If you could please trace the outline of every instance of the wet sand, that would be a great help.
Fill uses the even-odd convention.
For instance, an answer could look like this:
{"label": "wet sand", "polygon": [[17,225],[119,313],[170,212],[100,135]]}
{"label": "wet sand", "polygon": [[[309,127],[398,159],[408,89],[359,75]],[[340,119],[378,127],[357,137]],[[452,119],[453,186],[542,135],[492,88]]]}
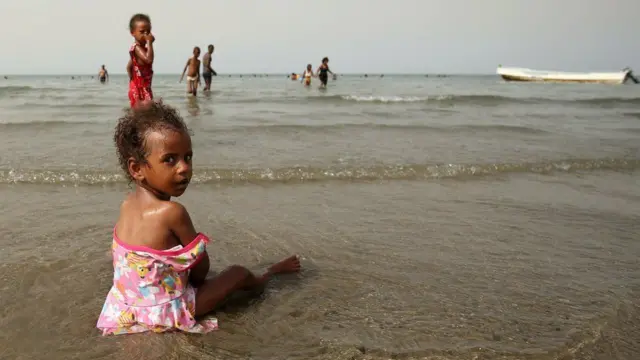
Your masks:
{"label": "wet sand", "polygon": [[613,172],[553,176],[529,175],[487,180],[427,182],[412,181],[309,184],[293,186],[193,186],[181,200],[191,209],[196,226],[214,239],[209,251],[216,270],[237,262],[259,268],[290,253],[302,254],[305,271],[271,283],[262,298],[247,304],[233,304],[219,313],[221,330],[210,335],[141,335],[102,338],[94,326],[112,277],[110,260],[105,255],[123,186],[76,187],[3,185],[0,192],[8,204],[20,202],[23,206],[3,209],[4,227],[1,260],[3,315],[0,345],[7,359],[76,359],[130,356],[162,359],[203,358],[336,358],[420,358],[463,359],[480,358],[529,359],[574,358],[582,351],[603,360],[617,354],[638,355],[639,331],[629,322],[639,318],[637,297],[640,284],[638,266],[640,197],[631,195],[637,188],[638,174]]}

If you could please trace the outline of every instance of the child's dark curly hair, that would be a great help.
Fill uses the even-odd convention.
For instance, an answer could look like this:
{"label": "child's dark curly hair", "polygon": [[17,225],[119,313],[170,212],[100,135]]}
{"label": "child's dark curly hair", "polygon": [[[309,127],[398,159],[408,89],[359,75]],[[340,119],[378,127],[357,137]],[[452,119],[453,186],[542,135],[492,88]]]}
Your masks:
{"label": "child's dark curly hair", "polygon": [[130,19],[129,23],[129,27],[130,31],[133,31],[135,26],[137,22],[143,21],[146,22],[151,23],[150,17],[148,15],[140,13],[138,13],[133,15]]}
{"label": "child's dark curly hair", "polygon": [[118,120],[113,138],[115,144],[120,165],[129,179],[133,180],[128,168],[128,162],[130,158],[134,158],[137,163],[145,164],[148,153],[146,146],[146,137],[151,131],[170,130],[186,133],[190,135],[189,129],[176,110],[172,107],[164,104],[160,101],[155,101],[147,105],[138,107],[130,110],[122,117]]}

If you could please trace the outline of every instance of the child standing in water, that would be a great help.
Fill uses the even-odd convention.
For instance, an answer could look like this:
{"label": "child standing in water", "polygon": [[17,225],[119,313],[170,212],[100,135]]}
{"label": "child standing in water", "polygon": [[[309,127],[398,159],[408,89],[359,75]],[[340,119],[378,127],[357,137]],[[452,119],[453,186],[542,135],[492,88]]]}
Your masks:
{"label": "child standing in water", "polygon": [[105,65],[102,65],[98,75],[99,79],[99,81],[103,84],[107,81],[109,77],[108,72],[106,69]]}
{"label": "child standing in water", "polygon": [[207,277],[211,264],[206,248],[211,241],[205,234],[197,232],[185,207],[170,199],[184,194],[192,177],[192,144],[188,129],[176,110],[159,102],[151,102],[149,106],[133,108],[119,120],[115,130],[114,139],[120,164],[127,177],[135,184],[135,190],[126,196],[120,207],[120,214],[113,231],[112,251],[114,272],[113,284],[108,294],[97,324],[103,335],[135,333],[149,331],[159,332],[178,330],[195,333],[204,333],[217,329],[217,319],[195,320],[212,311],[233,292],[261,287],[275,274],[298,272],[300,268],[299,256],[291,256],[269,267],[264,274],[257,276],[242,266],[234,265],[214,277]]}
{"label": "child standing in water", "polygon": [[127,71],[130,79],[128,96],[132,108],[138,105],[153,100],[153,95],[151,88],[153,73],[152,67],[154,59],[154,54],[153,43],[155,39],[151,32],[151,24],[149,16],[142,14],[134,14],[130,20],[129,26],[131,34],[135,40],[129,51],[130,60],[127,66]]}
{"label": "child standing in water", "polygon": [[303,82],[305,86],[310,86],[311,82],[311,77],[314,76],[312,69],[312,65],[308,63],[307,67],[303,73]]}
{"label": "child standing in water", "polygon": [[214,45],[208,45],[207,53],[203,56],[202,67],[203,67],[202,74],[204,78],[205,82],[205,86],[204,91],[210,91],[212,79],[212,76],[217,76],[217,74],[211,65],[212,59],[212,55],[214,51]]}
{"label": "child standing in water", "polygon": [[328,65],[329,61],[328,57],[324,57],[321,64],[317,70],[316,74],[317,73],[319,78],[321,82],[321,87],[326,88],[328,80],[328,74],[326,73],[331,73],[335,78],[335,74],[330,70]]}
{"label": "child standing in water", "polygon": [[182,74],[180,78],[181,83],[188,68],[187,79],[187,93],[196,96],[197,94],[197,86],[201,83],[200,72],[200,62],[199,58],[200,52],[200,48],[196,46],[193,50],[193,56],[188,59]]}

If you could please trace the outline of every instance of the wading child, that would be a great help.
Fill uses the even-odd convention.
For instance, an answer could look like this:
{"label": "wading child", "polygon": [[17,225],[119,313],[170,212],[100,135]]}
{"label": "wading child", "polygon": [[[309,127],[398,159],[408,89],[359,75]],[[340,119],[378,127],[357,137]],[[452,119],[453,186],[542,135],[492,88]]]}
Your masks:
{"label": "wading child", "polygon": [[310,64],[308,64],[304,72],[303,73],[303,82],[305,86],[310,86],[312,77],[315,76],[312,70],[312,65]]}
{"label": "wading child", "polygon": [[188,59],[185,66],[182,74],[180,78],[180,83],[183,80],[185,72],[188,70],[187,77],[187,93],[196,96],[197,94],[197,86],[201,83],[200,74],[200,62],[199,58],[200,52],[200,48],[196,46],[193,50],[193,56]]}
{"label": "wading child", "polygon": [[334,77],[335,79],[335,74],[330,70],[328,65],[329,61],[328,57],[324,57],[321,64],[317,70],[316,73],[321,82],[321,86],[322,88],[326,88],[328,80],[328,74],[326,73],[331,73]]}
{"label": "wading child", "polygon": [[192,176],[192,144],[188,129],[176,110],[159,102],[150,102],[149,106],[134,108],[119,120],[115,130],[114,138],[120,165],[127,176],[135,185],[134,191],[126,196],[120,207],[120,214],[113,231],[112,252],[114,272],[113,283],[103,307],[97,325],[104,335],[134,333],[149,331],[160,332],[175,330],[197,333],[205,333],[216,329],[218,325],[215,319],[195,320],[214,309],[234,291],[261,288],[273,275],[300,271],[299,256],[291,256],[269,267],[264,274],[258,276],[241,266],[235,264],[214,277],[206,278],[210,268],[209,258],[206,247],[211,241],[205,234],[197,232],[185,207],[170,198],[180,196],[186,191]]}
{"label": "wading child", "polygon": [[208,45],[208,50],[203,57],[202,63],[203,67],[202,73],[205,81],[205,86],[204,91],[210,91],[212,79],[212,76],[217,76],[217,74],[213,68],[211,67],[212,57],[214,50],[214,45]]}
{"label": "wading child", "polygon": [[130,32],[134,39],[134,43],[129,50],[129,55],[130,59],[127,65],[127,71],[130,80],[128,93],[130,104],[132,108],[152,100],[153,94],[151,89],[153,73],[154,52],[153,45],[155,39],[151,32],[151,22],[149,16],[142,14],[134,14],[130,20],[129,24]]}

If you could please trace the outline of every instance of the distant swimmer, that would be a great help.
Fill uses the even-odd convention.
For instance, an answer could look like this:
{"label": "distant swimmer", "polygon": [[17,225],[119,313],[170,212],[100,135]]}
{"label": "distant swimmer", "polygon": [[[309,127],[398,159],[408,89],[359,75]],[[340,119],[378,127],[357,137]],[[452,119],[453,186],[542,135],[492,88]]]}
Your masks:
{"label": "distant swimmer", "polygon": [[217,76],[217,74],[211,65],[212,57],[214,50],[214,45],[210,44],[208,47],[208,51],[203,57],[202,63],[203,67],[202,73],[205,83],[204,91],[209,91],[211,86],[212,76]]}
{"label": "distant swimmer", "polygon": [[328,78],[328,73],[331,73],[335,80],[335,75],[329,68],[329,64],[328,66],[329,60],[327,56],[322,59],[322,63],[319,67],[316,72],[321,82],[321,87],[324,88],[327,86]]}
{"label": "distant swimmer", "polygon": [[105,65],[102,65],[98,75],[100,82],[104,84],[108,79],[109,77],[108,72],[105,67]]}
{"label": "distant swimmer", "polygon": [[151,22],[149,16],[142,14],[136,14],[131,17],[129,25],[131,34],[135,41],[129,50],[129,55],[130,59],[127,65],[127,71],[130,80],[128,94],[132,108],[143,103],[149,102],[153,100],[153,95],[151,87],[153,75],[154,49],[153,45],[155,38],[151,33]]}
{"label": "distant swimmer", "polygon": [[182,74],[180,78],[180,83],[183,80],[185,73],[188,69],[187,78],[187,93],[196,96],[197,94],[197,86],[201,83],[200,72],[200,62],[199,57],[201,52],[200,48],[196,46],[193,50],[193,56],[188,59],[185,66]]}
{"label": "distant swimmer", "polygon": [[311,82],[311,78],[315,76],[312,70],[312,65],[310,64],[309,63],[303,73],[303,82],[305,86],[310,86]]}

